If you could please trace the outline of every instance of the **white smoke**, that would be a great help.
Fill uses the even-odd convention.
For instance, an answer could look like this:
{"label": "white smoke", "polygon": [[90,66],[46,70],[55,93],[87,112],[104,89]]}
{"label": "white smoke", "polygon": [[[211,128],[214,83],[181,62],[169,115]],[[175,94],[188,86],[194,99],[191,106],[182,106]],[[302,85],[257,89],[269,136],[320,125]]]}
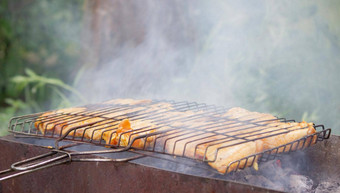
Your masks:
{"label": "white smoke", "polygon": [[186,100],[226,106],[240,106],[253,110],[272,113],[297,120],[305,119],[336,128],[340,122],[335,120],[340,114],[340,81],[338,77],[340,57],[339,24],[334,17],[339,15],[334,7],[326,2],[307,1],[301,2],[289,1],[281,2],[261,1],[257,2],[241,1],[194,1],[189,3],[181,1],[164,2],[154,1],[131,2],[127,1],[116,1],[116,3],[102,2],[96,7],[91,7],[92,16],[89,20],[89,42],[84,58],[90,64],[78,84],[78,88],[90,102],[97,102],[109,99],[126,97],[139,98]]}

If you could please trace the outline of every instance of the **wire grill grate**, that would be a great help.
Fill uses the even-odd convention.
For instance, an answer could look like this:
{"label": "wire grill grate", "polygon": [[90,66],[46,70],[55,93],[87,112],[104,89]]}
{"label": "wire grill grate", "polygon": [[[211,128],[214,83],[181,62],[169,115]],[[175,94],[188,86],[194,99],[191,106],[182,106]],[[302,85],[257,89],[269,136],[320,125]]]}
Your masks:
{"label": "wire grill grate", "polygon": [[[85,106],[66,110],[47,112],[15,117],[10,120],[8,128],[11,133],[41,137],[56,138],[56,148],[61,140],[67,140],[117,148],[122,148],[126,150],[135,149],[186,157],[210,163],[217,161],[219,152],[241,145],[246,145],[257,141],[287,134],[294,131],[306,129],[307,127],[296,127],[295,120],[288,120],[258,113],[252,114],[246,113],[236,116],[228,114],[229,110],[223,107],[183,101],[179,102],[164,100],[142,101],[130,104],[125,104],[118,100],[110,102]],[[314,126],[316,132],[277,147],[263,150],[230,162],[225,171],[235,171],[252,165],[257,161],[266,161],[275,158],[279,153],[295,151],[309,146],[318,141],[322,141],[329,138],[332,129],[325,129],[323,125]],[[125,130],[120,127],[121,122],[127,118],[138,126],[132,129]],[[212,150],[215,154],[210,156]]]}

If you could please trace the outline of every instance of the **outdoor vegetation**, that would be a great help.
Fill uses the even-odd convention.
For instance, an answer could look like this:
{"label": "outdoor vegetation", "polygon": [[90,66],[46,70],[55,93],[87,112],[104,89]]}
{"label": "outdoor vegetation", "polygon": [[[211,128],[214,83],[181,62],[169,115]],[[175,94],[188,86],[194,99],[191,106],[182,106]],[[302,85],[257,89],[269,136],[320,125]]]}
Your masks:
{"label": "outdoor vegetation", "polygon": [[71,77],[68,72],[77,67],[80,50],[79,42],[81,26],[83,1],[74,1],[70,2],[41,0],[37,1],[6,1],[1,1],[0,10],[0,126],[0,135],[6,134],[6,126],[11,117],[28,113],[38,112],[50,109],[60,108],[72,104],[68,95],[79,96],[75,101],[82,98],[72,86],[76,80],[77,74]]}
{"label": "outdoor vegetation", "polygon": [[[7,125],[10,117],[82,104],[115,97],[154,98],[194,101],[227,106],[231,105],[244,107],[250,110],[270,113],[290,119],[311,121],[331,127],[334,134],[340,134],[340,23],[339,1],[305,2],[259,3],[247,3],[228,1],[219,1],[212,3],[208,1],[200,1],[190,4],[181,1],[152,3],[133,1],[126,1],[48,0],[1,0],[0,5],[0,136],[7,135]],[[89,20],[91,15],[95,18],[94,22]]]}

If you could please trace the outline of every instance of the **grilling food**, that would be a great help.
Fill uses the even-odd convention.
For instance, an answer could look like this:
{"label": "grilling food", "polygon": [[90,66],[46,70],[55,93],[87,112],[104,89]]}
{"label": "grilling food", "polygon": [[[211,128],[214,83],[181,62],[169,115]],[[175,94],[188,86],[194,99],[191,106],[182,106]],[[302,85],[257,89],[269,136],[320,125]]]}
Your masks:
{"label": "grilling food", "polygon": [[85,133],[85,138],[92,140],[96,140],[101,141],[99,140],[103,139],[103,134],[104,134],[109,131],[115,130],[120,122],[121,121],[113,120],[107,120],[95,124],[84,129]]}
{"label": "grilling food", "polygon": [[78,113],[84,112],[87,108],[80,107],[78,108],[72,108],[62,109],[54,111],[44,113],[36,120],[34,124],[37,129],[42,133],[44,134],[49,131],[54,131],[54,133],[59,134],[60,134],[60,129],[65,125],[67,125],[67,122],[70,121],[75,120]]}
{"label": "grilling food", "polygon": [[[117,147],[126,147],[130,145],[134,148],[142,149],[161,147],[159,151],[169,154],[207,161],[209,165],[221,173],[226,173],[252,165],[257,166],[258,153],[275,148],[272,152],[279,153],[304,148],[316,142],[316,135],[309,137],[316,132],[313,123],[299,122],[283,122],[269,114],[253,112],[237,107],[229,110],[223,114],[213,113],[203,110],[194,111],[186,109],[182,111],[181,105],[175,106],[166,102],[154,102],[150,100],[116,99],[102,103],[105,107],[95,108],[69,108],[45,113],[37,118],[34,125],[42,134],[51,133],[59,135],[66,135],[99,141],[103,140],[108,144]],[[297,140],[302,141],[301,143],[290,143]]]}
{"label": "grilling food", "polygon": [[[151,136],[147,138],[145,137],[141,137],[152,133],[155,132],[152,125],[149,121],[142,121],[140,120],[136,121],[132,121],[132,123],[127,119],[123,119],[118,126],[118,129],[114,131],[106,132],[105,133],[103,137],[107,144],[123,146],[128,146],[130,142],[132,143],[132,147],[143,149],[145,147],[143,146],[148,146],[154,141],[155,137],[156,136]],[[133,128],[131,126],[132,124]]]}
{"label": "grilling food", "polygon": [[[241,131],[237,130],[229,134],[236,135],[241,134],[240,137],[245,137],[249,139],[260,138],[263,143],[263,149],[270,149],[278,147],[289,143],[304,137],[312,134],[316,132],[315,128],[313,127],[313,123],[308,123],[304,121],[299,123],[297,122],[281,122],[273,116],[269,114],[258,113],[256,112],[251,112],[244,109],[240,110],[242,108],[234,108],[229,111],[236,111],[238,112],[243,111],[243,116],[238,113],[232,114],[228,114],[233,118],[237,117],[238,121],[246,121],[250,123],[256,124],[257,125],[245,124],[243,125],[249,125],[250,129]],[[300,149],[304,147],[302,143],[297,146],[297,142],[291,146],[292,150]],[[313,139],[309,138],[306,139],[305,144],[311,143],[315,143],[316,139],[316,135]],[[277,151],[282,152],[284,148],[282,148]],[[289,150],[290,146],[288,146],[285,151]],[[251,136],[248,134],[251,133]]]}
{"label": "grilling food", "polygon": [[[277,127],[285,127],[287,131],[287,133],[285,133],[277,135],[270,137],[262,138],[264,149],[270,149],[278,147],[287,144],[304,137],[312,134],[316,132],[315,128],[313,127],[313,123],[307,123],[304,121],[300,123],[292,122],[294,123],[282,123]],[[280,153],[284,151],[288,151],[292,150],[301,149],[305,147],[309,144],[314,144],[316,141],[316,136],[306,138],[305,142],[300,144],[296,143],[292,144],[286,146],[286,148],[283,147],[278,149],[279,154]],[[279,132],[275,131],[277,132],[273,132],[270,134],[276,134]]]}
{"label": "grilling food", "polygon": [[201,133],[198,137],[191,134],[187,134],[186,137],[190,136],[190,138],[184,139],[174,139],[167,141],[166,148],[168,153],[172,153],[179,156],[183,156],[195,159],[208,161],[208,164],[219,172],[224,173],[233,171],[237,169],[237,167],[243,168],[243,167],[252,165],[253,160],[256,164],[258,157],[251,157],[246,164],[246,160],[242,160],[239,165],[236,163],[231,163],[243,158],[257,153],[262,151],[262,141],[259,140],[255,141],[249,141],[241,139],[236,139],[232,137],[219,136],[215,136],[207,134]]}

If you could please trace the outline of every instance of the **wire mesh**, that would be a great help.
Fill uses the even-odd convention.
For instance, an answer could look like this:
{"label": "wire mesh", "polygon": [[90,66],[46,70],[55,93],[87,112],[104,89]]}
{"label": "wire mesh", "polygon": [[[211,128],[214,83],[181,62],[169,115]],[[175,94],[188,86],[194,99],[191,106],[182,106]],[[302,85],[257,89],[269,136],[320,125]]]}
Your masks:
{"label": "wire mesh", "polygon": [[[180,102],[165,100],[114,100],[107,102],[79,107],[15,117],[10,120],[8,127],[9,131],[13,133],[39,137],[56,138],[58,142],[65,140],[87,143],[115,148],[136,149],[185,157],[213,164],[217,163],[221,158],[221,154],[230,152],[233,148],[242,147],[255,147],[261,141],[267,141],[278,136],[290,135],[295,132],[308,130],[311,126],[306,124],[301,124],[289,119],[272,117],[271,115],[241,110],[232,113],[230,109],[217,106],[184,101]],[[277,146],[254,151],[242,156],[235,160],[230,160],[230,162],[223,170],[229,172],[251,166],[258,161],[266,161],[274,158],[280,153],[286,153],[307,147],[330,137],[331,129],[327,129],[322,125],[313,125],[312,126],[317,131]]]}

